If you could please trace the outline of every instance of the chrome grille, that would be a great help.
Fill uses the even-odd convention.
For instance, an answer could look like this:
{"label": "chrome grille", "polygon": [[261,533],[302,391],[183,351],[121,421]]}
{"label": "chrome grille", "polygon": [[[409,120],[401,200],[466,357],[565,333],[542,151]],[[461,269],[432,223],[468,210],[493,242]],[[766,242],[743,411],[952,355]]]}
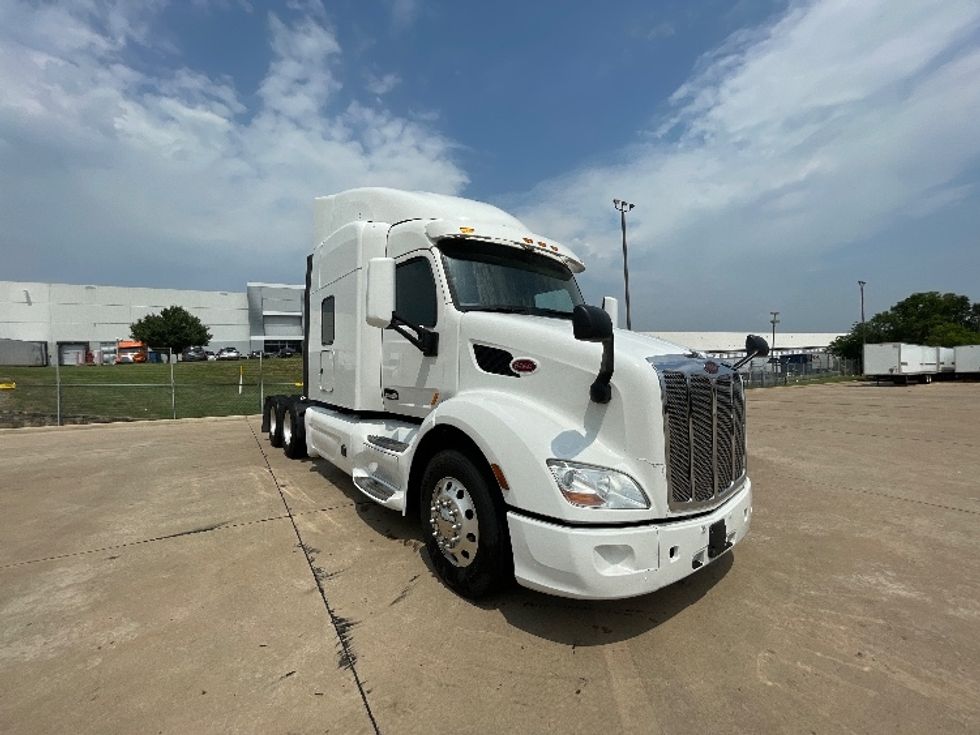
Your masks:
{"label": "chrome grille", "polygon": [[720,364],[715,374],[706,373],[705,361],[684,356],[649,358],[659,374],[663,396],[663,407],[670,506],[675,510],[696,508],[708,504],[729,492],[745,473],[745,409],[744,386],[738,373]]}

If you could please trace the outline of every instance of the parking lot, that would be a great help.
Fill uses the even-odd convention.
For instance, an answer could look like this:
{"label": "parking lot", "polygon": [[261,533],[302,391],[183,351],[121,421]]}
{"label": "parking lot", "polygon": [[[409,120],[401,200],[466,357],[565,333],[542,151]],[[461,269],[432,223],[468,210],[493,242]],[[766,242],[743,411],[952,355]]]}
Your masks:
{"label": "parking lot", "polygon": [[257,416],[0,431],[0,733],[254,732],[259,733],[455,733],[980,732],[980,382],[898,387],[846,383],[752,391],[749,395],[750,472],[755,486],[753,529],[744,543],[699,573],[658,593],[625,601],[588,603],[553,598],[517,588],[478,606],[456,597],[432,576],[414,523],[361,499],[349,480],[321,462],[288,460],[261,436]]}

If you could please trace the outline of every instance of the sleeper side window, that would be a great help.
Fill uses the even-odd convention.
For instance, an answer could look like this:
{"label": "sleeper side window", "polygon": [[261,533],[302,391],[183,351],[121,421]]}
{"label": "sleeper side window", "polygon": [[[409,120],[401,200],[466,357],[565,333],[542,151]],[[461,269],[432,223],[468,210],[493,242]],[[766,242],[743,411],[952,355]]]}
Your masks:
{"label": "sleeper side window", "polygon": [[322,300],[321,305],[321,341],[323,345],[332,345],[335,337],[335,297],[331,296]]}
{"label": "sleeper side window", "polygon": [[415,258],[397,265],[395,277],[396,283],[396,314],[411,324],[434,328],[437,320],[437,298],[435,282],[429,262],[424,258]]}

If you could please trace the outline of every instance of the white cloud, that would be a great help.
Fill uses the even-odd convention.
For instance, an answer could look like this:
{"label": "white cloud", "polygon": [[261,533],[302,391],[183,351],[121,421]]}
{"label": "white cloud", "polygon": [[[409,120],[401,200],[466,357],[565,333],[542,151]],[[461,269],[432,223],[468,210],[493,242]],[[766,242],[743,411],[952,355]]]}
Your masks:
{"label": "white cloud", "polygon": [[272,58],[254,102],[230,80],[179,67],[152,76],[130,59],[148,34],[152,8],[136,2],[108,6],[78,3],[67,8],[10,3],[0,5],[0,191],[0,219],[5,223],[0,245],[7,272],[35,270],[35,278],[58,268],[57,279],[74,280],[65,269],[78,268],[83,280],[107,280],[124,271],[141,284],[162,278],[150,269],[185,271],[201,286],[202,272],[212,271],[216,289],[241,285],[219,280],[234,265],[236,277],[300,280],[311,227],[312,197],[359,185],[388,185],[456,193],[466,184],[466,176],[453,159],[455,145],[426,125],[399,116],[381,107],[339,101],[342,49],[320,9],[287,19],[270,14],[268,24]]}
{"label": "white cloud", "polygon": [[401,83],[401,77],[393,72],[380,76],[373,74],[368,74],[366,78],[366,86],[369,92],[377,96],[382,96],[388,93]]}
{"label": "white cloud", "polygon": [[417,19],[421,10],[420,3],[416,0],[390,0],[391,12],[391,21],[392,29],[396,32],[404,31],[413,25]]}
{"label": "white cloud", "polygon": [[910,2],[832,0],[796,5],[770,26],[737,33],[720,49],[702,58],[693,77],[672,96],[670,113],[653,124],[645,141],[624,149],[618,161],[586,167],[539,185],[522,215],[539,230],[553,232],[595,257],[600,277],[612,283],[618,267],[612,197],[625,197],[638,204],[630,216],[631,252],[640,264],[654,250],[659,264],[673,268],[668,276],[649,276],[653,287],[683,291],[677,276],[703,273],[706,261],[724,272],[746,259],[826,251],[867,238],[898,219],[959,201],[965,194],[958,178],[980,157],[980,84],[980,50],[976,43],[980,5],[971,1]]}

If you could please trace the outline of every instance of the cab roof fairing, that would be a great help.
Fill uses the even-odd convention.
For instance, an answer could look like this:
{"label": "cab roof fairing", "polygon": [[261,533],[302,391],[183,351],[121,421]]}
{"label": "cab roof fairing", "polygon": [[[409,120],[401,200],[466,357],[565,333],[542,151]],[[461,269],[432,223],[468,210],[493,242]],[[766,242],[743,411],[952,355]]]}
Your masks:
{"label": "cab roof fairing", "polygon": [[460,219],[456,220],[436,219],[425,225],[426,236],[435,243],[445,239],[469,239],[512,247],[540,254],[562,263],[574,273],[582,273],[585,269],[585,264],[575,253],[565,246],[555,241],[535,234],[527,230],[499,224]]}

